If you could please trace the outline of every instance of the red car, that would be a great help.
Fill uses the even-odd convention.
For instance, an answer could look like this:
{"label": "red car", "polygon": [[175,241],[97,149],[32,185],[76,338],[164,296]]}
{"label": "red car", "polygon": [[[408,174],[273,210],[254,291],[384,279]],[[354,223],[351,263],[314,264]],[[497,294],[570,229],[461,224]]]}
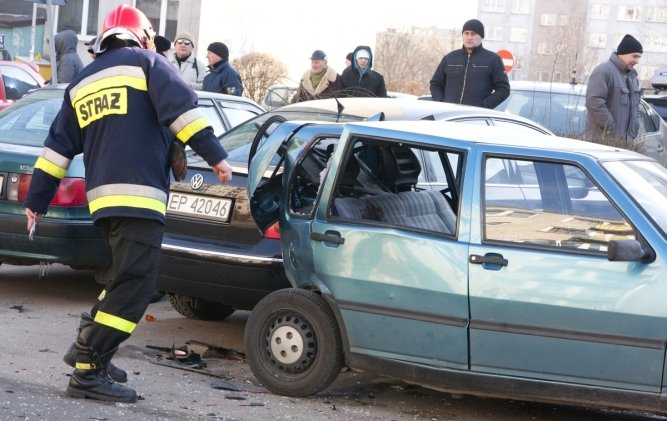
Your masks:
{"label": "red car", "polygon": [[45,81],[32,64],[13,61],[0,61],[0,111],[12,104],[30,91],[45,85]]}

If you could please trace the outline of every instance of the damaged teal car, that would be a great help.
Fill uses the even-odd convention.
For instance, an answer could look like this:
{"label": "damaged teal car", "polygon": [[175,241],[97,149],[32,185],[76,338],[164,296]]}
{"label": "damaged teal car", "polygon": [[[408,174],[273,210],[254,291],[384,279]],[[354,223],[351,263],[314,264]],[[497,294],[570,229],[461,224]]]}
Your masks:
{"label": "damaged teal car", "polygon": [[265,130],[252,147],[248,189],[253,217],[261,229],[279,220],[285,270],[292,287],[273,292],[260,301],[249,317],[245,332],[245,351],[255,378],[273,393],[304,397],[327,389],[343,367],[371,371],[430,388],[459,393],[535,401],[659,412],[667,411],[666,373],[667,311],[667,170],[654,160],[634,152],[568,139],[501,129],[428,121],[325,124],[291,121]]}

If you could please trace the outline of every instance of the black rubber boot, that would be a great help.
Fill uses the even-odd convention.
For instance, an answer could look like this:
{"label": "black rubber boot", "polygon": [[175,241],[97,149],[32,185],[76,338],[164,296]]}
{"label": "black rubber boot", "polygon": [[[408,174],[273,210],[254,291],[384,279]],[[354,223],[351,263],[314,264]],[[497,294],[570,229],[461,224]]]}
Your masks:
{"label": "black rubber boot", "polygon": [[94,350],[79,343],[75,343],[75,350],[77,354],[76,367],[71,377],[67,390],[67,395],[74,398],[88,398],[112,402],[135,403],[138,399],[138,395],[133,389],[120,385],[110,379],[98,354]]}
{"label": "black rubber boot", "polygon": [[[106,371],[110,378],[116,382],[122,383],[126,383],[128,379],[127,372],[119,368],[112,363],[111,360],[118,348],[104,356],[103,361]],[[85,343],[85,332],[92,325],[93,321],[92,317],[87,313],[81,313],[80,325],[78,329],[78,334],[76,342]],[[74,368],[77,360],[77,353],[75,343],[72,343],[63,358],[63,361],[69,366]]]}

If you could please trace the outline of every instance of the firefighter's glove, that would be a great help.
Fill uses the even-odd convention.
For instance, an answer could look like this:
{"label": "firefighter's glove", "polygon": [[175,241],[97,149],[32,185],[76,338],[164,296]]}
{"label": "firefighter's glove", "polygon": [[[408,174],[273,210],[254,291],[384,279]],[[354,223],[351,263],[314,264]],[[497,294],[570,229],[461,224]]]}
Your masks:
{"label": "firefighter's glove", "polygon": [[170,165],[173,176],[176,181],[181,181],[185,179],[187,171],[187,158],[185,153],[185,149],[183,143],[178,140],[173,140],[170,150]]}

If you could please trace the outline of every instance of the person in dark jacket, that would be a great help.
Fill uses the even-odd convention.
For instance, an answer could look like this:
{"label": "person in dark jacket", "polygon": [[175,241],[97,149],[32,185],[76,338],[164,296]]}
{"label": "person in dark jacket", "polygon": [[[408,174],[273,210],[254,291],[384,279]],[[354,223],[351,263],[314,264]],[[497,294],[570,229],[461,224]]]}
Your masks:
{"label": "person in dark jacket", "polygon": [[229,62],[229,51],[227,46],[221,42],[213,42],[208,47],[207,52],[207,56],[210,71],[204,78],[202,90],[211,92],[215,92],[232,95],[241,96],[243,92],[243,88],[241,78],[238,72],[232,68]]}
{"label": "person in dark jacket", "polygon": [[327,55],[321,50],[315,50],[311,56],[311,68],[304,73],[300,81],[298,89],[291,102],[293,103],[310,100],[330,98],[335,95],[341,88],[340,77],[333,67],[328,66],[328,62]]}
{"label": "person in dark jacket", "polygon": [[496,53],[483,48],[482,43],[484,36],[484,26],[478,19],[471,19],[464,24],[462,31],[463,48],[447,53],[438,65],[430,82],[431,100],[477,106],[493,109],[509,96],[510,90],[510,84],[501,58]]}
{"label": "person in dark jacket", "polygon": [[590,75],[586,93],[587,123],[586,139],[594,142],[610,138],[630,142],[634,141],[638,134],[639,130],[640,85],[635,67],[639,62],[643,52],[643,48],[639,41],[627,33],[618,45],[616,52],[612,52],[609,60],[598,65]]}
{"label": "person in dark jacket", "polygon": [[128,339],[142,318],[154,292],[169,193],[169,153],[172,139],[164,134],[165,126],[182,143],[189,146],[208,163],[221,183],[232,180],[232,167],[226,162],[227,155],[202,111],[197,108],[197,96],[181,78],[167,60],[152,51],[155,34],[147,17],[136,8],[122,5],[108,13],[93,49],[97,57],[66,87],[61,108],[51,126],[41,154],[37,160],[24,204],[28,231],[36,234],[35,241],[46,241],[35,224],[47,213],[50,203],[75,156],[82,153],[85,166],[86,195],[91,216],[111,252],[110,279],[89,313],[82,313],[77,337],[63,360],[74,368],[67,389],[67,395],[76,398],[89,398],[114,402],[137,402],[138,396],[134,390],[119,384],[127,381],[127,373],[110,362],[121,343]]}
{"label": "person in dark jacket", "polygon": [[354,49],[352,65],[344,70],[341,76],[342,87],[341,96],[354,97],[387,97],[387,91],[383,75],[373,70],[372,71],[373,57],[371,48],[367,46],[359,46]]}
{"label": "person in dark jacket", "polygon": [[77,53],[78,38],[76,34],[73,30],[66,30],[56,34],[54,38],[57,64],[57,82],[64,83],[68,83],[72,81],[84,67],[82,61]]}

